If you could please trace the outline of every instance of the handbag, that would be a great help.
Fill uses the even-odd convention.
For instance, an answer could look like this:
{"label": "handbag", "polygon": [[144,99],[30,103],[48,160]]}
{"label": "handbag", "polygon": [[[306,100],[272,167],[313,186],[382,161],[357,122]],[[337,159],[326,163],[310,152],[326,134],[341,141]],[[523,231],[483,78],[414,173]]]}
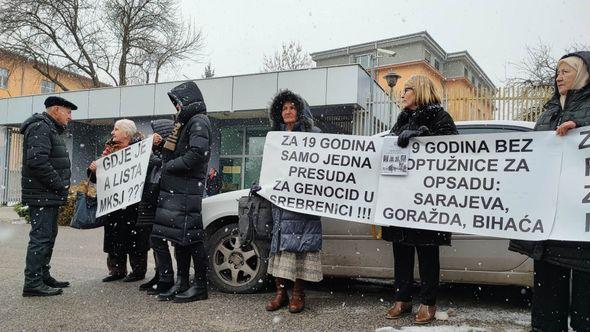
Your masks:
{"label": "handbag", "polygon": [[71,222],[70,227],[78,229],[91,229],[104,226],[104,218],[97,218],[96,215],[97,205],[96,190],[90,186],[87,182],[83,181],[80,186],[80,190],[76,194],[76,198],[75,207]]}
{"label": "handbag", "polygon": [[238,228],[242,246],[247,246],[256,240],[269,241],[272,237],[273,220],[271,208],[272,204],[267,200],[251,190],[249,195],[241,197],[238,204],[239,214]]}

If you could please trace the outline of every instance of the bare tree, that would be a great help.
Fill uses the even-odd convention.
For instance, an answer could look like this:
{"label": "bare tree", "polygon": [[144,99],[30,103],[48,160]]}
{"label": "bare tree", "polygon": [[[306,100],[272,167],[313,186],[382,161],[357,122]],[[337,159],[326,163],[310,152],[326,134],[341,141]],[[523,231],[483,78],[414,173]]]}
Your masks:
{"label": "bare tree", "polygon": [[203,73],[202,78],[210,78],[215,76],[215,70],[212,66],[210,61],[205,68]]}
{"label": "bare tree", "polygon": [[35,69],[64,90],[69,90],[59,79],[65,71],[78,73],[91,79],[94,87],[103,86],[99,77],[108,77],[116,85],[126,85],[129,79],[138,80],[143,76],[149,82],[150,76],[142,66],[146,64],[153,70],[156,82],[161,69],[180,60],[193,60],[187,57],[202,48],[202,36],[199,30],[192,29],[178,18],[178,0],[0,0],[0,44],[33,61]]}
{"label": "bare tree", "polygon": [[290,41],[289,43],[283,43],[281,49],[276,51],[272,56],[264,55],[263,66],[262,72],[286,70],[292,70],[312,67],[313,63],[309,54],[305,52],[300,44],[294,41]]}
{"label": "bare tree", "polygon": [[[517,63],[509,63],[515,68],[515,74],[507,78],[507,84],[512,85],[531,87],[553,87],[556,68],[559,57],[555,56],[550,45],[544,43],[540,40],[537,46],[526,46],[527,56]],[[564,50],[564,54],[581,50],[588,50],[589,46],[577,43],[574,43]]]}

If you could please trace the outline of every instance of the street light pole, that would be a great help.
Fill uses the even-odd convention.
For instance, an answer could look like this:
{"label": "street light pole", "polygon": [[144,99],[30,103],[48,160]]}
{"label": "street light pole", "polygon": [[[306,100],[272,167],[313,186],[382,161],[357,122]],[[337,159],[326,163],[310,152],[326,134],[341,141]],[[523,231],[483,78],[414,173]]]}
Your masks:
{"label": "street light pole", "polygon": [[[392,70],[382,77],[387,81],[388,86],[390,87],[390,92],[389,94],[390,98],[389,111],[390,116],[392,116],[393,110],[393,89],[397,82],[401,76]],[[392,125],[392,123],[389,124]]]}

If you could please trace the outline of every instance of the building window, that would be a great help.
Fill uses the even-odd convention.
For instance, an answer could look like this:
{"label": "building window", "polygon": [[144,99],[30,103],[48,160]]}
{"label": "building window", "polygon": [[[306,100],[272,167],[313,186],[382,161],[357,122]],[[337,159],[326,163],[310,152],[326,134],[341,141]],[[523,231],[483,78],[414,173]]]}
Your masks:
{"label": "building window", "polygon": [[441,68],[440,67],[440,61],[439,63],[438,59],[435,58],[434,61],[434,66],[439,72]]}
{"label": "building window", "polygon": [[41,86],[41,92],[39,93],[51,93],[55,92],[55,83],[52,82],[47,80],[42,80],[41,83],[40,88]]}
{"label": "building window", "polygon": [[431,63],[431,53],[425,50],[425,60],[427,63]]}
{"label": "building window", "polygon": [[369,69],[373,66],[373,62],[372,60],[373,58],[371,54],[366,54],[362,55],[356,56],[355,61],[355,63],[360,64],[363,68],[368,69]]}
{"label": "building window", "polygon": [[468,67],[464,67],[464,76],[467,80],[469,77],[469,72],[467,68]]}
{"label": "building window", "polygon": [[8,70],[5,68],[0,68],[0,88],[6,89],[7,88],[8,74]]}
{"label": "building window", "polygon": [[220,129],[221,136],[220,157],[220,172],[222,176],[222,192],[227,192],[250,187],[253,181],[257,181],[259,177],[261,167],[263,150],[268,127],[252,127],[248,128],[238,127],[226,127]]}

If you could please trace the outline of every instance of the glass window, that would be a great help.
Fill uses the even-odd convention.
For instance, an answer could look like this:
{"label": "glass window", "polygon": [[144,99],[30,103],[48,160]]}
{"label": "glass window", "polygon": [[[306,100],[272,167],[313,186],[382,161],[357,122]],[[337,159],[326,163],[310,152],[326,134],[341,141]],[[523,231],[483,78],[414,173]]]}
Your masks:
{"label": "glass window", "polygon": [[438,59],[434,59],[434,67],[438,70],[440,71],[440,61],[439,63]]}
{"label": "glass window", "polygon": [[469,76],[469,73],[467,67],[464,67],[464,75],[467,80]]}
{"label": "glass window", "polygon": [[245,167],[244,184],[245,188],[250,188],[254,181],[258,182],[260,174],[262,161],[262,157],[247,157],[246,160]]}
{"label": "glass window", "polygon": [[8,74],[8,70],[5,68],[0,68],[0,88],[4,88],[5,89],[7,88]]}
{"label": "glass window", "polygon": [[356,63],[359,64],[366,69],[368,69],[372,67],[372,56],[369,54],[364,54],[366,55],[361,55],[356,57]]}
{"label": "glass window", "polygon": [[426,62],[431,63],[431,53],[427,51],[425,51],[425,58]]}
{"label": "glass window", "polygon": [[268,129],[256,128],[254,129],[246,129],[246,150],[245,155],[262,155],[264,147],[265,140]]}
{"label": "glass window", "polygon": [[241,155],[243,152],[243,129],[234,127],[220,128],[221,140],[220,155]]}
{"label": "glass window", "polygon": [[55,83],[52,82],[47,80],[42,80],[41,83],[40,88],[41,86],[41,93],[51,93],[55,92]]}
{"label": "glass window", "polygon": [[226,158],[222,157],[220,160],[220,169],[222,177],[222,185],[221,192],[225,192],[237,190],[241,189],[242,158]]}

